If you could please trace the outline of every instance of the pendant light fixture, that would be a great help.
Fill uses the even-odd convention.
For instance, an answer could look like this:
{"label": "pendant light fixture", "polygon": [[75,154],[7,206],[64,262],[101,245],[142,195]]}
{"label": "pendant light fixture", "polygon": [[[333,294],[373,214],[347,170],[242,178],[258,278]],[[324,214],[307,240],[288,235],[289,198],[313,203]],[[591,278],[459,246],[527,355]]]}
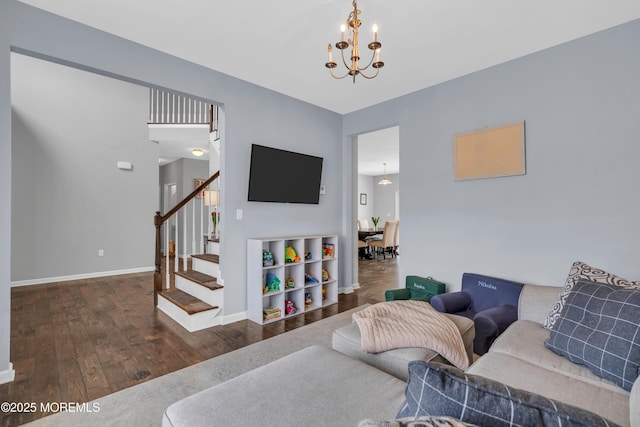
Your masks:
{"label": "pendant light fixture", "polygon": [[383,163],[384,167],[384,176],[382,180],[380,180],[378,184],[381,185],[387,185],[392,184],[392,181],[389,180],[386,175],[387,175],[386,168],[386,163]]}

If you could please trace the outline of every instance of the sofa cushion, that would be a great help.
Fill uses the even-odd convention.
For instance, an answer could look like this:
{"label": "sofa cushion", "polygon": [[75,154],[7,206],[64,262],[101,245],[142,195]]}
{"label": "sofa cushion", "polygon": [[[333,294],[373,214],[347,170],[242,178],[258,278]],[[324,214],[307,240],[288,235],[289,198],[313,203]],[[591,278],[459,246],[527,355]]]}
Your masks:
{"label": "sofa cushion", "polygon": [[398,414],[398,418],[428,416],[451,416],[463,421],[485,426],[511,426],[515,425],[556,426],[560,424],[564,426],[611,426],[613,423],[591,412],[501,383],[484,377],[468,374],[449,366],[430,362],[414,361],[409,364],[409,380],[405,392],[406,402]]}
{"label": "sofa cushion", "polygon": [[595,268],[581,261],[575,261],[572,265],[564,288],[560,294],[544,322],[544,327],[550,330],[559,317],[565,303],[567,296],[577,281],[582,279],[600,283],[605,283],[621,287],[627,289],[640,289],[640,282],[632,282],[598,268]]}
{"label": "sofa cushion", "polygon": [[[548,398],[591,411],[620,425],[630,426],[630,393],[617,386],[602,387],[594,386],[593,382],[587,381],[536,365],[504,353],[491,351],[480,358],[466,372],[470,374],[483,376],[506,384],[510,386],[542,395]],[[539,344],[542,350],[555,357],[582,369],[595,377],[587,368],[573,364]]]}
{"label": "sofa cushion", "polygon": [[560,315],[551,329],[550,338],[545,341],[545,346],[575,363],[584,365],[597,375],[611,380],[629,392],[640,372],[640,290],[625,289],[612,285],[584,280],[578,280],[568,294]]}
{"label": "sofa cushion", "polygon": [[549,338],[550,333],[540,323],[524,320],[517,320],[507,330],[496,339],[490,349],[490,353],[502,353],[519,359],[531,364],[548,370],[550,375],[556,375],[567,376],[589,384],[593,387],[602,388],[620,394],[626,395],[626,392],[613,382],[596,375],[586,367],[572,362],[566,358],[557,354],[545,347],[544,341]]}

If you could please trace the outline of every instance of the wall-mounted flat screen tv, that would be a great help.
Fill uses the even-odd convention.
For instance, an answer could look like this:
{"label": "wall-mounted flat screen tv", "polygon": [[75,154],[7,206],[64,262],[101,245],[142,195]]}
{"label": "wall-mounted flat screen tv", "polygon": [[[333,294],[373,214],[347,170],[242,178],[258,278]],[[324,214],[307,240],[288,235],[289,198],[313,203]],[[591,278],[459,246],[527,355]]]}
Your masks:
{"label": "wall-mounted flat screen tv", "polygon": [[248,196],[248,201],[294,203],[318,204],[321,184],[323,158],[259,145],[252,144]]}

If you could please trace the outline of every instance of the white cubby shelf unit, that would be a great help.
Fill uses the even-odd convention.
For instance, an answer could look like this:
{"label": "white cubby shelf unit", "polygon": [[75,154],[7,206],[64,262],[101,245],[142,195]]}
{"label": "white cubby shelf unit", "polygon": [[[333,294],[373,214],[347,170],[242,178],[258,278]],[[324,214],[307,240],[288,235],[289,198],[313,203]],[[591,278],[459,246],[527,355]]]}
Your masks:
{"label": "white cubby shelf unit", "polygon": [[[338,303],[338,239],[336,235],[315,235],[310,236],[275,238],[264,238],[248,239],[247,248],[247,303],[249,319],[259,324],[266,324]],[[263,265],[263,251],[268,251],[273,259],[272,265]],[[288,247],[292,247],[298,257],[292,261],[285,259]],[[291,302],[295,307],[295,312],[287,313],[287,302]]]}

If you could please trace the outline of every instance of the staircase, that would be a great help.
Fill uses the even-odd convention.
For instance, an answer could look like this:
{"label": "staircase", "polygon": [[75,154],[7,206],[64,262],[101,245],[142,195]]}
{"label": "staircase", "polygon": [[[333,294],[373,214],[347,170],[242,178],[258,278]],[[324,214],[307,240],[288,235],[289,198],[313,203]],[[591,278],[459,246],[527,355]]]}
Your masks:
{"label": "staircase", "polygon": [[[222,324],[224,289],[221,283],[220,255],[220,239],[211,237],[212,213],[217,215],[219,200],[219,170],[206,180],[164,215],[157,211],[153,221],[156,230],[154,289],[154,305],[190,332],[196,331]],[[190,125],[208,125],[210,147],[219,157],[218,107],[199,100],[154,89],[150,91],[150,115],[149,124],[157,126]],[[168,242],[173,242],[172,248]]]}
{"label": "staircase", "polygon": [[[191,270],[175,272],[174,286],[164,287],[158,294],[157,307],[190,332],[196,331],[222,324],[222,318],[221,313],[224,300],[223,295],[224,287],[218,283],[219,269],[219,254],[193,254],[191,258]],[[219,239],[209,239],[209,247],[219,248]]]}

